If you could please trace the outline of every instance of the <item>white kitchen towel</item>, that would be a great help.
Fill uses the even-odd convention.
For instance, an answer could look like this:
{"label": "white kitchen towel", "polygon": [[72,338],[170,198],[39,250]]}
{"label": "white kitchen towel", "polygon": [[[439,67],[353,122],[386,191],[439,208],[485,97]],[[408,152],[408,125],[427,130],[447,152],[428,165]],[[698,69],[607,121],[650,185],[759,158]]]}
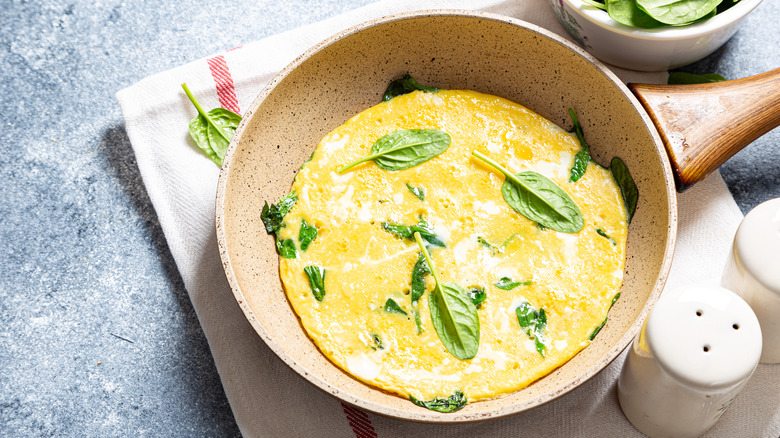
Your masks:
{"label": "white kitchen towel", "polygon": [[[279,360],[254,331],[235,302],[223,271],[216,243],[214,208],[218,168],[192,144],[187,132],[188,121],[197,114],[179,86],[185,81],[205,108],[225,107],[241,113],[276,73],[310,47],[337,32],[370,19],[404,11],[441,8],[476,9],[520,18],[568,38],[545,0],[480,0],[466,1],[416,0],[385,0],[318,23],[244,45],[239,48],[148,77],[117,94],[142,178],[213,354],[228,399],[242,434],[248,437],[324,436],[333,437],[396,437],[403,436],[456,437],[466,436],[623,437],[643,436],[624,418],[617,401],[615,386],[625,354],[591,380],[562,398],[528,413],[486,423],[457,426],[419,425],[377,416],[348,406],[314,388]],[[720,176],[716,173],[679,197],[679,236],[669,284],[683,284],[689,281],[718,282],[731,239],[742,216]],[[780,366],[760,365],[751,381],[717,425],[705,436],[718,437],[777,437],[780,433]],[[664,83],[667,73],[639,73],[614,68],[615,73],[626,82]]]}

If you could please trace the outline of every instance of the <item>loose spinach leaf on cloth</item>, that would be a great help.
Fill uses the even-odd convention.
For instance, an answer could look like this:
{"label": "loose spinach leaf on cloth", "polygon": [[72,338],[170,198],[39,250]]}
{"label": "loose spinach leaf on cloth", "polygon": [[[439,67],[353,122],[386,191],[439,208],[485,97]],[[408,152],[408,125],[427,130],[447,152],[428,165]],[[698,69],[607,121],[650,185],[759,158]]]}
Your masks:
{"label": "loose spinach leaf on cloth", "polygon": [[667,84],[674,85],[680,85],[697,84],[719,82],[728,80],[723,76],[716,73],[706,73],[701,75],[683,72],[670,72],[668,79]]}
{"label": "loose spinach leaf on cloth", "polygon": [[582,149],[575,155],[573,165],[570,172],[570,182],[575,182],[581,178],[585,174],[588,165],[591,160],[589,149],[589,147],[585,141],[581,126],[573,110],[570,107],[568,111],[574,125],[573,129],[578,139]]}
{"label": "loose spinach leaf on cloth", "polygon": [[458,359],[465,360],[475,357],[479,349],[480,325],[476,307],[467,295],[465,290],[455,283],[441,283],[437,273],[420,234],[416,232],[414,237],[424,256],[434,278],[436,285],[429,295],[429,306],[433,325],[439,337],[446,349]]}
{"label": "loose spinach leaf on cloth", "polygon": [[620,190],[627,211],[628,221],[630,222],[636,210],[638,201],[638,189],[625,164],[620,158],[614,157],[611,162],[610,166],[610,170]]}
{"label": "loose spinach leaf on cloth", "polygon": [[414,225],[395,224],[384,222],[382,224],[383,229],[399,237],[406,239],[414,240],[413,234],[418,231],[429,245],[437,247],[444,247],[446,246],[440,237],[436,235],[434,231],[427,223],[424,219],[420,218],[419,222]]}
{"label": "loose spinach leaf on cloth", "polygon": [[306,251],[311,242],[317,238],[318,234],[317,228],[312,225],[307,223],[305,219],[302,219],[300,227],[298,239],[300,243],[300,248],[302,251]]}
{"label": "loose spinach leaf on cloth", "polygon": [[406,182],[406,186],[410,192],[416,196],[420,201],[424,201],[425,195],[425,190],[421,187],[414,187],[407,183]]}
{"label": "loose spinach leaf on cloth", "polygon": [[226,109],[222,108],[215,108],[208,112],[206,112],[192,94],[185,83],[181,84],[187,96],[198,111],[199,115],[190,121],[189,128],[189,133],[193,140],[199,148],[203,150],[210,159],[219,166],[222,166],[222,161],[231,139],[237,127],[241,120],[241,116]]}
{"label": "loose spinach leaf on cloth", "polygon": [[671,25],[685,25],[706,17],[714,12],[722,0],[636,0],[637,6],[655,20]]}
{"label": "loose spinach leaf on cloth", "polygon": [[397,313],[405,315],[408,315],[407,312],[402,309],[396,301],[391,298],[388,298],[384,306],[384,311],[388,313]]}
{"label": "loose spinach leaf on cloth", "polygon": [[397,130],[378,139],[372,147],[370,155],[348,164],[339,169],[337,173],[342,173],[362,163],[373,160],[379,168],[388,171],[401,171],[419,165],[442,153],[450,146],[451,138],[446,132],[436,129],[412,129],[410,130]]}
{"label": "loose spinach leaf on cloth", "polygon": [[410,75],[406,74],[404,77],[392,81],[387,88],[383,97],[383,101],[388,101],[395,97],[405,94],[407,94],[417,90],[428,92],[433,92],[440,91],[439,88],[423,86]]}
{"label": "loose spinach leaf on cloth", "polygon": [[545,310],[541,308],[537,311],[526,301],[516,308],[516,313],[520,327],[523,328],[528,336],[534,339],[537,351],[544,357],[546,349],[543,332],[546,326],[547,319]]}
{"label": "loose spinach leaf on cloth", "polygon": [[[594,329],[591,333],[588,338],[592,341],[600,331],[605,325],[607,321],[608,317],[608,315],[598,326],[594,328]],[[610,309],[614,306],[615,302],[620,298],[621,294],[619,291],[613,298],[610,305]]]}
{"label": "loose spinach leaf on cloth", "polygon": [[261,213],[261,218],[269,234],[278,232],[284,225],[284,218],[294,206],[297,200],[297,195],[294,190],[280,199],[278,203],[269,205],[266,201]]}
{"label": "loose spinach leaf on cloth", "polygon": [[570,196],[555,183],[539,173],[532,171],[526,171],[514,175],[493,160],[477,151],[473,151],[472,154],[503,173],[506,177],[502,189],[502,195],[507,204],[523,216],[548,228],[567,233],[575,233],[581,230],[584,224],[584,220],[580,209]]}
{"label": "loose spinach leaf on cloth", "polygon": [[511,278],[507,277],[503,277],[493,284],[500,289],[507,290],[511,290],[517,287],[522,285],[526,286],[532,284],[532,281],[526,281],[514,282]]}
{"label": "loose spinach leaf on cloth", "polygon": [[304,270],[308,277],[313,294],[316,300],[322,302],[326,293],[324,284],[324,280],[326,272],[324,268],[315,265],[305,266]]}
{"label": "loose spinach leaf on cloth", "polygon": [[410,400],[417,405],[437,412],[448,413],[457,411],[463,408],[467,403],[467,399],[463,392],[458,389],[455,393],[447,398],[436,397],[432,400],[428,401],[422,401],[417,399],[413,396],[410,396]]}

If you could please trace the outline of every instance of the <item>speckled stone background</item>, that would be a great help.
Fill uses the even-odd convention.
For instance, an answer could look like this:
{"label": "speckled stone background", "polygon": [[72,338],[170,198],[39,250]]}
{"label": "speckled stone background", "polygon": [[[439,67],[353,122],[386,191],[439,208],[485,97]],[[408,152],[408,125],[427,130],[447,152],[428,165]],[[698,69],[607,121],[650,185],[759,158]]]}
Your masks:
{"label": "speckled stone background", "polygon": [[[146,76],[232,47],[365,5],[371,0],[195,2],[190,0],[146,2],[117,1],[22,1],[0,0],[0,238],[0,436],[239,436],[202,332],[143,185],[113,93]],[[767,0],[753,13],[733,39],[709,58],[682,70],[694,72],[716,72],[733,79],[780,67],[780,1]],[[721,170],[743,213],[764,200],[780,196],[780,130],[775,129],[739,153]]]}

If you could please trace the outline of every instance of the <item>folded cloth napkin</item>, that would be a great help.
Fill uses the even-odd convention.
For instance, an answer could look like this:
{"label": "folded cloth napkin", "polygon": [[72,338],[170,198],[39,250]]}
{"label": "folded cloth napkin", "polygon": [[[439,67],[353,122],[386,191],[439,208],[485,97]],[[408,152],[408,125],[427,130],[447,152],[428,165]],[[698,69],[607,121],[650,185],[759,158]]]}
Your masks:
{"label": "folded cloth napkin", "polygon": [[[257,41],[230,51],[151,76],[117,94],[142,178],[213,354],[226,393],[240,430],[246,436],[314,436],[347,437],[407,436],[448,437],[473,436],[496,437],[526,435],[553,437],[599,436],[642,436],[622,415],[614,388],[626,355],[620,357],[598,375],[569,394],[536,410],[509,418],[479,424],[448,426],[414,424],[373,415],[342,403],[314,388],[277,358],[250,326],[234,299],[222,269],[216,241],[214,211],[218,168],[192,144],[187,132],[188,121],[197,114],[179,86],[185,81],[206,109],[219,106],[241,113],[276,73],[310,47],[337,32],[370,19],[404,11],[441,8],[476,9],[515,17],[541,26],[567,38],[545,0],[489,0],[457,1],[425,0],[384,0],[328,20]],[[693,281],[717,283],[735,231],[742,216],[721,177],[716,173],[679,197],[679,235],[669,285],[678,285]],[[780,366],[761,365],[739,397],[706,437],[777,437],[780,433]],[[626,82],[663,83],[667,73],[641,73],[615,69],[616,74]]]}

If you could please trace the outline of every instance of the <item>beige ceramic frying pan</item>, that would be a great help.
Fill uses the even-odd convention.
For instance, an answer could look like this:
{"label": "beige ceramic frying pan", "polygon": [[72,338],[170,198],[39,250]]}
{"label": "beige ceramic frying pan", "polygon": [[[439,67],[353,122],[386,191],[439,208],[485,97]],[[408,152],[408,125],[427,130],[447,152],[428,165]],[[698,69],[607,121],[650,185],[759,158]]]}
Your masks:
{"label": "beige ceramic frying pan", "polygon": [[[480,421],[515,414],[542,405],[574,389],[612,362],[635,336],[666,281],[674,248],[677,222],[675,180],[660,136],[639,102],[616,76],[583,50],[542,28],[511,18],[486,13],[453,11],[429,11],[396,15],[359,25],[318,44],[287,67],[262,91],[245,114],[225,157],[218,187],[216,212],[219,246],[226,274],[238,303],[257,333],[284,362],[315,386],[351,404],[382,415],[414,421],[444,423]],[[423,409],[398,396],[370,387],[349,376],[323,356],[304,332],[283,291],[273,237],[267,234],[259,216],[264,201],[275,202],[289,191],[296,173],[323,136],[357,113],[380,102],[387,84],[409,72],[423,84],[448,89],[469,89],[501,96],[522,104],[563,127],[571,127],[567,109],[575,108],[596,161],[606,165],[614,155],[624,159],[638,186],[640,197],[637,211],[630,226],[622,297],[611,311],[609,321],[594,342],[562,367],[526,388],[501,398],[471,403],[457,413],[443,414]]]}

